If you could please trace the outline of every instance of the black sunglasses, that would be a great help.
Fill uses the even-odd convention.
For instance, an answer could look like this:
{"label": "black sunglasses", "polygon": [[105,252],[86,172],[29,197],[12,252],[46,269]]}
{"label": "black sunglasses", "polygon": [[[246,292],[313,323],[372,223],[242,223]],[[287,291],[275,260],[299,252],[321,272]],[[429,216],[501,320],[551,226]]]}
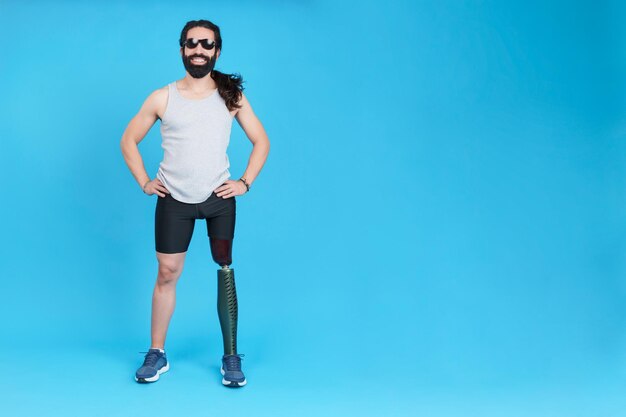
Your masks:
{"label": "black sunglasses", "polygon": [[198,44],[201,44],[204,49],[210,50],[214,48],[215,46],[215,41],[208,39],[187,38],[185,41],[181,46],[186,46],[191,49],[197,48]]}

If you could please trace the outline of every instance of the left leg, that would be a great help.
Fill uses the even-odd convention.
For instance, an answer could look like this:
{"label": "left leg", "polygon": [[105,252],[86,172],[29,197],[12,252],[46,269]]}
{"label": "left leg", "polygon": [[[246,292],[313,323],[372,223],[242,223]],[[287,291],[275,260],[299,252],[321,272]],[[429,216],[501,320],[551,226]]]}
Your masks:
{"label": "left leg", "polygon": [[235,197],[223,199],[213,194],[209,201],[213,198],[214,208],[213,213],[207,215],[207,231],[210,241],[211,252],[213,260],[221,267],[217,272],[218,276],[218,296],[217,309],[222,332],[224,353],[222,360],[221,372],[223,376],[222,383],[230,387],[239,387],[245,385],[247,381],[241,369],[241,355],[237,354],[237,335],[238,305],[235,282],[234,269],[230,268],[232,261],[232,250],[236,211]]}
{"label": "left leg", "polygon": [[213,259],[222,268],[217,270],[218,276],[218,314],[222,331],[224,352],[225,355],[233,355],[237,354],[237,332],[238,306],[235,282],[234,269],[229,268],[232,261],[232,239],[222,239],[210,237],[211,250]]}
{"label": "left leg", "polygon": [[207,225],[207,233],[209,237],[212,258],[221,268],[217,270],[218,280],[218,313],[222,331],[225,356],[237,354],[237,330],[238,308],[234,276],[234,270],[230,268],[232,261],[232,248],[234,235],[236,212],[236,201],[234,197],[226,198],[217,197],[214,192],[207,201],[205,214]]}

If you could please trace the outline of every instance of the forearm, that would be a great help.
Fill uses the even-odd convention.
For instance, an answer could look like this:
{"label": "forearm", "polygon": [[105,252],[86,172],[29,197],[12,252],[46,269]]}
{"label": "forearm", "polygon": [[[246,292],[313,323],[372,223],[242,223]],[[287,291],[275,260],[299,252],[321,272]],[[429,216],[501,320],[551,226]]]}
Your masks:
{"label": "forearm", "polygon": [[125,161],[135,179],[141,188],[150,180],[150,178],[144,166],[144,164],[136,142],[132,140],[122,140],[121,145],[122,153]]}
{"label": "forearm", "polygon": [[249,185],[253,183],[264,165],[268,155],[270,146],[268,141],[261,141],[253,145],[253,149],[250,156],[247,167],[242,176],[245,178]]}

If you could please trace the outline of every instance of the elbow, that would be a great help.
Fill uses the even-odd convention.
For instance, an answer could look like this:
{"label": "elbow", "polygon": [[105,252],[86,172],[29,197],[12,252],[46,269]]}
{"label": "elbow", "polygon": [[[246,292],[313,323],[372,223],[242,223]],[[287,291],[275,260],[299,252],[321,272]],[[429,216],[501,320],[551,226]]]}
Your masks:
{"label": "elbow", "polygon": [[121,141],[120,139],[120,148],[123,154],[124,152],[125,154],[126,149],[128,145],[127,144],[127,139],[126,141],[125,137],[122,137]]}
{"label": "elbow", "polygon": [[267,136],[261,136],[263,137],[252,138],[250,139],[255,149],[261,149],[265,150],[266,153],[269,152],[270,144],[270,142]]}
{"label": "elbow", "polygon": [[254,144],[254,147],[258,149],[258,151],[266,157],[268,156],[270,149],[270,143],[268,139],[262,139],[264,140],[260,140]]}
{"label": "elbow", "polygon": [[136,145],[135,141],[130,138],[126,136],[123,136],[120,142],[120,147],[122,154],[126,155],[132,148],[134,144],[135,147]]}

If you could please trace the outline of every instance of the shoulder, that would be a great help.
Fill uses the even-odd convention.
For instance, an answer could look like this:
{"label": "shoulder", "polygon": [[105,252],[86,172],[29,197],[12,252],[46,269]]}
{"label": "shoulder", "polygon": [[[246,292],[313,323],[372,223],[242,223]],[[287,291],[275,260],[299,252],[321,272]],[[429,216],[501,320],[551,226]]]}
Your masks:
{"label": "shoulder", "polygon": [[169,85],[165,85],[165,86],[159,88],[155,90],[149,95],[149,99],[157,101],[167,99],[169,92]]}
{"label": "shoulder", "polygon": [[240,124],[248,124],[253,122],[256,118],[255,112],[247,96],[242,92],[241,97],[237,103],[239,107],[236,111],[235,116]]}
{"label": "shoulder", "polygon": [[241,91],[241,96],[237,102],[236,104],[237,108],[234,109],[230,112],[233,117],[237,117],[243,109],[249,106],[249,103],[243,91]]}
{"label": "shoulder", "polygon": [[242,90],[241,95],[241,96],[237,104],[240,107],[239,110],[250,107],[251,106],[249,101],[248,100],[248,99],[244,92]]}
{"label": "shoulder", "polygon": [[169,92],[169,87],[170,86],[166,85],[151,92],[145,101],[145,105],[151,112],[155,114],[161,119],[167,105],[168,98]]}

